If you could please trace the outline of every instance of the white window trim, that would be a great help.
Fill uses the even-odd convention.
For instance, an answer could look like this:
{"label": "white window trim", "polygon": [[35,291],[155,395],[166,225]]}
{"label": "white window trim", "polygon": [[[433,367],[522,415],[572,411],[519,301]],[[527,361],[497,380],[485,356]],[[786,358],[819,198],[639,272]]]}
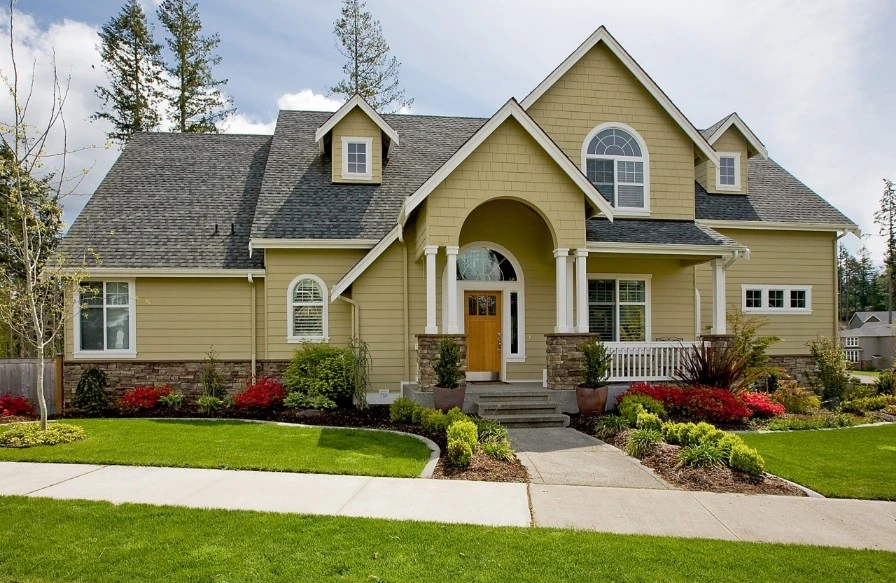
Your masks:
{"label": "white window trim", "polygon": [[[372,147],[373,139],[369,137],[347,137],[343,136],[341,139],[342,143],[342,178],[349,180],[368,180],[372,179],[372,170],[373,156]],[[348,170],[348,146],[352,143],[363,143],[366,147],[366,173],[350,173]]]}
{"label": "white window trim", "polygon": [[859,348],[859,341],[858,337],[847,337],[843,340],[845,340],[845,347],[848,348]]}
{"label": "white window trim", "polygon": [[[107,280],[93,279],[85,279],[80,283],[102,283],[104,292],[104,305],[105,303],[105,284],[110,283],[128,283],[129,332],[130,348],[126,350],[107,349],[101,350],[81,350],[81,321],[80,317],[81,305],[80,288],[76,287],[74,291],[77,297],[74,303],[73,318],[73,357],[77,359],[88,359],[100,357],[104,359],[121,359],[136,358],[137,354],[136,321],[136,288],[134,279],[124,278],[116,278]],[[105,319],[105,304],[104,307],[104,324],[103,328],[104,344],[106,340]]]}
{"label": "white window trim", "polygon": [[[287,288],[287,302],[286,319],[287,343],[293,343],[316,342],[321,343],[329,341],[328,324],[328,315],[329,299],[327,286],[321,278],[312,274],[303,274],[296,277],[292,280]],[[322,336],[296,336],[293,334],[294,328],[294,307],[293,296],[294,288],[301,280],[309,279],[315,282],[321,287],[322,297]]]}
{"label": "white window trim", "polygon": [[[716,167],[716,188],[720,190],[737,191],[741,190],[741,169],[740,160],[741,154],[738,152],[718,152],[720,163]],[[722,185],[720,181],[721,177],[721,158],[734,158],[734,165],[735,181],[734,185]]]}
{"label": "white window trim", "polygon": [[[743,284],[742,283],[741,300],[741,309],[746,313],[774,315],[779,314],[804,315],[812,313],[812,285],[806,285],[744,284]],[[769,307],[769,290],[784,290],[785,294],[785,308],[773,308]],[[762,290],[762,302],[763,306],[760,308],[747,307],[746,302],[746,294],[747,290]],[[791,291],[806,291],[806,308],[793,308],[789,306]]]}
{"label": "white window trim", "polygon": [[[650,172],[649,153],[646,143],[638,132],[633,128],[623,123],[617,122],[607,122],[597,126],[588,133],[582,145],[581,154],[581,172],[587,176],[587,162],[588,158],[614,160],[614,187],[618,188],[618,173],[616,161],[642,161],[644,168],[644,207],[623,207],[615,206],[615,201],[618,201],[618,194],[614,193],[614,208],[617,212],[613,215],[621,217],[650,216]],[[617,128],[625,131],[632,135],[638,143],[641,149],[642,155],[640,159],[626,156],[591,156],[587,154],[588,145],[597,133],[610,128]]]}
{"label": "white window trim", "polygon": [[[652,342],[652,274],[607,273],[589,273],[587,276],[588,281],[595,280],[615,280],[615,291],[616,305],[614,326],[615,338],[619,337],[620,328],[619,324],[620,314],[619,305],[640,305],[628,302],[620,304],[619,299],[619,280],[643,280],[645,284],[645,342]],[[624,342],[635,343],[638,341],[623,341],[615,339],[611,342]],[[588,308],[590,313],[591,301],[588,301]]]}

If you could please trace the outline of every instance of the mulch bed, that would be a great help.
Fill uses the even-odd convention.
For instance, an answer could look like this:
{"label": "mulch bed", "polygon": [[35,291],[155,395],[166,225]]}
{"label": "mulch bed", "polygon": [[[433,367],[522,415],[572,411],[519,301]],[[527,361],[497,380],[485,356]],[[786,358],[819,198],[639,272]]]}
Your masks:
{"label": "mulch bed", "polygon": [[528,481],[528,474],[524,466],[516,457],[510,462],[499,461],[481,453],[475,453],[468,468],[458,468],[448,464],[445,456],[440,459],[432,477],[441,479],[500,482],[511,482],[524,483]]}

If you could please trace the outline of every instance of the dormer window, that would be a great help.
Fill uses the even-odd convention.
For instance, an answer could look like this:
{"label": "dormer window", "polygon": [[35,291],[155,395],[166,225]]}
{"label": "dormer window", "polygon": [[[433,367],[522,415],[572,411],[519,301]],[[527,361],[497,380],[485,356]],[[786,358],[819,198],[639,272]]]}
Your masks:
{"label": "dormer window", "polygon": [[345,179],[359,179],[368,180],[372,179],[371,157],[372,143],[372,138],[354,137],[344,137],[342,140],[342,177]]}
{"label": "dormer window", "polygon": [[602,124],[596,128],[587,136],[583,145],[583,170],[587,177],[602,195],[622,214],[636,214],[645,215],[649,213],[649,167],[646,145],[634,129],[622,124]]}
{"label": "dormer window", "polygon": [[719,189],[728,190],[740,190],[741,185],[740,174],[740,153],[719,153],[719,163],[717,175],[717,185]]}

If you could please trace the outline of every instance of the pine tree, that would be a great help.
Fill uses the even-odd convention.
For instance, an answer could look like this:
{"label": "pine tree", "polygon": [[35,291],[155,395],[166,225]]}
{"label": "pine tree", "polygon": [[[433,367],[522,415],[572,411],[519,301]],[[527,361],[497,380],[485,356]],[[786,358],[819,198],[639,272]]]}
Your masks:
{"label": "pine tree", "polygon": [[95,92],[102,101],[102,110],[93,114],[92,118],[112,122],[113,128],[108,134],[109,138],[123,145],[137,132],[155,130],[160,122],[158,107],[162,98],[162,65],[160,59],[161,46],[154,42],[151,29],[139,0],[128,0],[122,10],[101,28],[100,32],[102,61],[108,78],[108,86],[97,86]]}
{"label": "pine tree", "polygon": [[880,234],[885,237],[886,245],[884,260],[886,268],[887,288],[887,297],[888,323],[892,324],[894,269],[896,265],[896,188],[893,181],[884,178],[885,187],[880,202],[880,206],[874,215],[874,222],[880,226]]}
{"label": "pine tree", "polygon": [[173,131],[204,133],[218,133],[217,123],[235,112],[231,98],[223,93],[222,89],[227,83],[227,79],[219,80],[213,76],[213,68],[221,63],[221,57],[213,53],[221,41],[218,34],[203,36],[198,4],[183,0],[163,0],[156,14],[167,33],[166,44],[174,60],[165,67],[170,76],[170,91],[167,97],[169,111],[174,123]]}
{"label": "pine tree", "polygon": [[394,112],[411,105],[414,100],[406,98],[404,89],[399,86],[399,73],[400,63],[394,56],[390,56],[390,48],[383,35],[380,22],[373,19],[371,13],[365,10],[366,4],[361,0],[343,0],[340,18],[336,20],[334,30],[337,42],[337,49],[347,60],[342,69],[346,77],[336,85],[329,88],[330,94],[343,95],[348,99],[357,94],[364,98],[375,110],[383,112]]}

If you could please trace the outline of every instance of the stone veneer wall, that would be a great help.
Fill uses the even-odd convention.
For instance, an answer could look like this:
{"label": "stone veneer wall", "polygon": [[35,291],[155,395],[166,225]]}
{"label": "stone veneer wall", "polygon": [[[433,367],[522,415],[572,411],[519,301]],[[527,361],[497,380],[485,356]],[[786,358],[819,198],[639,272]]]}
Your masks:
{"label": "stone veneer wall", "polygon": [[582,352],[580,348],[581,343],[585,341],[593,341],[598,338],[597,334],[587,333],[552,333],[546,335],[547,389],[564,390],[573,389],[583,381],[581,370]]}
{"label": "stone veneer wall", "polygon": [[[467,339],[465,334],[418,334],[417,338],[418,390],[425,391],[431,390],[436,384],[436,377],[433,365],[438,359],[440,341],[447,338],[453,338],[460,346],[461,371],[466,372],[467,358]],[[460,385],[465,386],[466,382],[462,377]]]}
{"label": "stone veneer wall", "polygon": [[[117,360],[113,361],[67,361],[63,363],[63,390],[65,403],[70,402],[82,371],[86,368],[94,367],[102,369],[107,375],[107,391],[114,397],[120,397],[125,391],[138,386],[170,386],[189,399],[198,397],[200,393],[199,386],[205,361],[141,361]],[[216,368],[223,378],[228,394],[235,394],[245,388],[250,380],[251,361],[219,360]],[[280,379],[289,362],[285,360],[258,360],[255,365],[257,379],[264,375]]]}
{"label": "stone veneer wall", "polygon": [[786,371],[803,386],[809,386],[810,378],[809,379],[810,372],[815,369],[815,364],[813,358],[808,355],[771,355],[769,359],[769,365],[782,368]]}

